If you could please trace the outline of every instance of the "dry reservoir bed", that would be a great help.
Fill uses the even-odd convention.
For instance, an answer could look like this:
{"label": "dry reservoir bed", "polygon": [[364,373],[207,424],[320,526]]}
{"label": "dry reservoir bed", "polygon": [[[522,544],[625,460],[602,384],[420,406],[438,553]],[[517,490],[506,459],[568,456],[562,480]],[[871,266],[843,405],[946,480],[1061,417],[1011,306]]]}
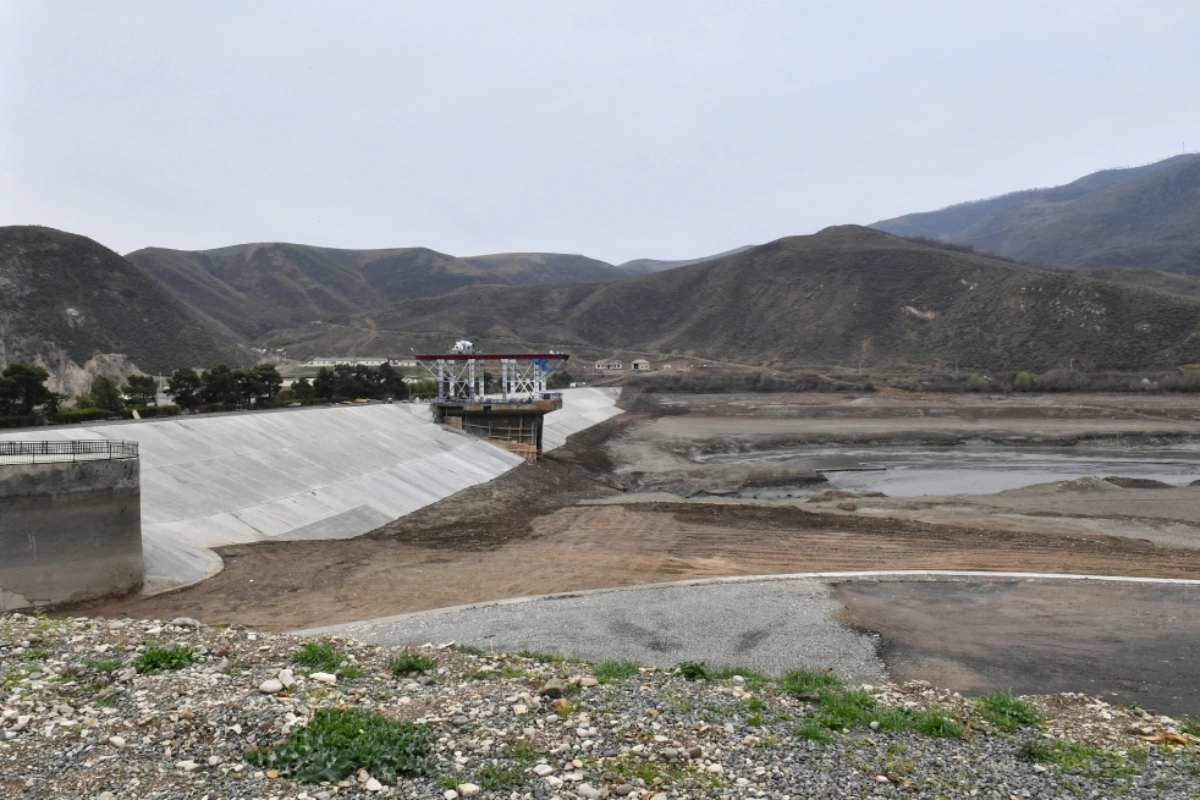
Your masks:
{"label": "dry reservoir bed", "polygon": [[[87,613],[156,618],[189,615],[211,623],[231,621],[277,630],[333,624],[500,598],[720,576],[840,570],[951,569],[1200,578],[1199,487],[1129,488],[1100,481],[1023,488],[992,495],[861,498],[823,491],[812,474],[799,468],[748,473],[743,465],[702,463],[714,453],[747,453],[837,443],[952,445],[957,442],[1065,447],[1098,439],[1146,445],[1200,441],[1200,412],[1189,397],[865,397],[797,395],[638,398],[625,415],[578,435],[543,463],[519,468],[353,540],[267,543],[223,548],[224,573],[175,594],[89,604]],[[856,624],[879,630],[893,622],[863,610]],[[909,634],[901,626],[886,638],[902,643]],[[757,483],[778,499],[753,498]]]}

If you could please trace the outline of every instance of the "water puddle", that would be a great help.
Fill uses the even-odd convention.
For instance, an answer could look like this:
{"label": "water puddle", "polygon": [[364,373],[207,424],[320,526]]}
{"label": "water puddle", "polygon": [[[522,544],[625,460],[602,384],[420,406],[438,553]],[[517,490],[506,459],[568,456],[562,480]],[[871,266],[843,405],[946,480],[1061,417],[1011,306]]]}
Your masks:
{"label": "water puddle", "polygon": [[1076,479],[1086,475],[1131,477],[1156,480],[1180,487],[1200,478],[1200,443],[1128,446],[1089,443],[1068,447],[1008,447],[981,443],[941,447],[816,447],[748,453],[713,454],[696,459],[702,463],[721,464],[745,463],[820,470],[830,481],[818,490],[834,488],[857,491],[880,491],[892,497],[949,494],[987,494],[1035,484]]}

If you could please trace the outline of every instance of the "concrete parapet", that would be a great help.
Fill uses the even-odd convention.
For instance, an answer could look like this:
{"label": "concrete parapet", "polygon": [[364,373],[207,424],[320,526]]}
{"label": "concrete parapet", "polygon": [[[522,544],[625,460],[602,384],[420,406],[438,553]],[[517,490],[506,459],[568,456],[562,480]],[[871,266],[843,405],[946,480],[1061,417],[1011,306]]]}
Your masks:
{"label": "concrete parapet", "polygon": [[143,577],[139,466],[138,457],[41,463],[0,463],[0,611],[32,605],[43,605],[131,591],[140,587]]}

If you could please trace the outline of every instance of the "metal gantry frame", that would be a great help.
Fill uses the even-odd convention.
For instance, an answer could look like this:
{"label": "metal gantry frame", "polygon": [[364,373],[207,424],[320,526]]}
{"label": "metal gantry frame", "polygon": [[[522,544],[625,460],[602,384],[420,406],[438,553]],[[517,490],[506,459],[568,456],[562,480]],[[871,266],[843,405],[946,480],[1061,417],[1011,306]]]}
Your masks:
{"label": "metal gantry frame", "polygon": [[501,354],[452,353],[442,354],[416,355],[417,359],[433,377],[437,383],[437,403],[460,401],[475,402],[487,399],[484,375],[486,362],[500,362],[501,397],[503,402],[546,393],[548,375],[571,356],[565,353]]}

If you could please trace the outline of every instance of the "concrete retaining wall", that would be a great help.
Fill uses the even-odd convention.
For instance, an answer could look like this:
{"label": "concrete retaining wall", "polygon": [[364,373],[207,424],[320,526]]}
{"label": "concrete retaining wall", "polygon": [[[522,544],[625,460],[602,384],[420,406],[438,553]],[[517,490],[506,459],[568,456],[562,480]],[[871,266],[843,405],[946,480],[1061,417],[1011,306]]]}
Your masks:
{"label": "concrete retaining wall", "polygon": [[[135,441],[140,445],[143,497],[142,512],[146,591],[157,591],[195,582],[218,572],[223,564],[210,548],[253,541],[346,538],[359,535],[473,485],[488,481],[524,462],[522,458],[489,443],[432,423],[427,406],[403,404],[314,408],[49,429],[39,439],[117,439]],[[546,416],[546,448],[561,445],[569,434],[619,413],[615,390],[581,389],[564,392],[564,408]],[[29,438],[28,433],[0,438]]]}
{"label": "concrete retaining wall", "polygon": [[121,459],[58,463],[0,465],[0,610],[101,596],[137,589],[144,581],[138,458]]}

